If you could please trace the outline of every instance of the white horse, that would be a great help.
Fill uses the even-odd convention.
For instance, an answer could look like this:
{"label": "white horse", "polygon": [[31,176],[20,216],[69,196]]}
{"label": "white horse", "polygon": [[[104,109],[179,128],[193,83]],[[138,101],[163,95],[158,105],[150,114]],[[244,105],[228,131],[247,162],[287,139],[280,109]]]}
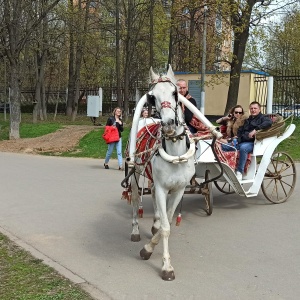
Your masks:
{"label": "white horse", "polygon": [[157,144],[156,155],[152,156],[151,160],[153,181],[153,185],[151,191],[155,214],[152,229],[153,236],[140,252],[141,258],[145,260],[149,259],[160,239],[163,238],[163,254],[162,279],[170,281],[175,279],[174,269],[171,264],[168,244],[168,240],[170,233],[170,227],[174,213],[183,196],[186,187],[195,173],[194,157],[195,149],[195,144],[193,140],[189,138],[189,132],[185,126],[181,104],[182,103],[186,106],[203,121],[211,130],[213,134],[218,134],[210,122],[184,97],[177,92],[176,81],[171,66],[165,76],[160,76],[156,74],[150,69],[151,88],[148,94],[144,95],[138,104],[135,113],[131,132],[129,152],[129,160],[128,164],[135,173],[131,178],[131,200],[133,207],[133,217],[131,239],[133,241],[140,241],[140,235],[138,226],[139,190],[138,184],[140,171],[135,165],[135,153],[137,125],[142,108],[147,100],[153,103],[160,115],[161,121],[161,133]]}

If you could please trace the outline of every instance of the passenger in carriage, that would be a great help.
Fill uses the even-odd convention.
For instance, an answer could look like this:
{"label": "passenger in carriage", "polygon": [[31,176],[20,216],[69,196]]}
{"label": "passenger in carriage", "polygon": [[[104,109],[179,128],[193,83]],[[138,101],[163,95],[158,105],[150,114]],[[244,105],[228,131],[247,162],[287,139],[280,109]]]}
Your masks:
{"label": "passenger in carriage", "polygon": [[225,139],[231,139],[235,137],[237,137],[237,132],[239,127],[243,125],[248,116],[245,113],[243,108],[241,105],[237,105],[232,108],[229,111],[228,115],[225,116],[216,120],[216,123],[220,124],[223,129],[223,131],[221,127],[221,133],[223,133]]}
{"label": "passenger in carriage", "polygon": [[[237,137],[237,134],[239,127],[243,126],[244,123],[248,116],[244,111],[243,107],[241,105],[237,105],[230,109],[230,110],[228,115],[217,120],[216,122],[219,124],[224,124],[226,127],[224,138],[224,139],[219,140],[223,143],[222,146],[222,150],[225,151],[231,151],[235,150],[231,147],[235,146],[233,142],[234,138],[236,141]],[[227,146],[226,143],[228,143],[232,146]]]}
{"label": "passenger in carriage", "polygon": [[142,110],[141,117],[142,118],[148,118],[148,110],[149,109],[145,108]]}
{"label": "passenger in carriage", "polygon": [[[184,79],[180,79],[178,80],[177,81],[177,85],[179,93],[185,97],[188,100],[197,108],[196,101],[189,93],[187,88],[187,84],[185,80]],[[190,124],[191,121],[193,117],[193,113],[187,108],[183,106],[182,108],[183,110],[185,122],[189,129],[192,134],[195,134],[197,131],[197,129]]]}
{"label": "passenger in carriage", "polygon": [[238,139],[238,143],[236,148],[240,151],[239,154],[239,160],[236,172],[237,179],[242,181],[242,176],[247,159],[248,154],[253,152],[255,137],[257,131],[263,129],[269,129],[272,125],[272,121],[268,116],[261,114],[261,106],[259,102],[253,101],[249,105],[250,114],[249,118],[245,120],[243,126],[239,127],[237,134]]}

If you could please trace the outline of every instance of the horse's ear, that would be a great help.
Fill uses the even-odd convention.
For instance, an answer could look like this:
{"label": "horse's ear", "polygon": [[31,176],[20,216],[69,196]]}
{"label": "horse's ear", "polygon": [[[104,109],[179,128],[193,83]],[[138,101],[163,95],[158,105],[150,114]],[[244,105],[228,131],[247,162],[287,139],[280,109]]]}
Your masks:
{"label": "horse's ear", "polygon": [[160,76],[155,73],[154,72],[152,67],[151,66],[149,74],[150,78],[150,82],[153,82],[154,80],[158,80],[159,77]]}
{"label": "horse's ear", "polygon": [[176,81],[174,73],[170,64],[169,65],[168,71],[166,76],[172,81],[172,83],[176,85]]}

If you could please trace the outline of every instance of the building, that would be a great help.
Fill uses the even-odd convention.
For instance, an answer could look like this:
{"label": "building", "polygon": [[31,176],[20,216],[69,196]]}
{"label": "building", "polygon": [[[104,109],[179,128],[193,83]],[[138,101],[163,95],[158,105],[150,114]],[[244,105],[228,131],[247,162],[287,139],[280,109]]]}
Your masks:
{"label": "building", "polygon": [[[205,100],[205,116],[220,116],[224,114],[227,98],[230,74],[229,70],[222,73],[210,72],[206,72],[206,85],[205,89],[206,93]],[[268,74],[264,72],[253,70],[245,70],[241,72],[238,100],[238,104],[242,105],[246,112],[251,101],[259,101],[263,106],[266,104],[267,90],[267,82]],[[176,79],[182,79],[186,80],[190,94],[195,98],[198,107],[200,107],[200,92],[201,74],[195,74],[184,72],[175,72]],[[259,88],[257,87],[259,82]]]}

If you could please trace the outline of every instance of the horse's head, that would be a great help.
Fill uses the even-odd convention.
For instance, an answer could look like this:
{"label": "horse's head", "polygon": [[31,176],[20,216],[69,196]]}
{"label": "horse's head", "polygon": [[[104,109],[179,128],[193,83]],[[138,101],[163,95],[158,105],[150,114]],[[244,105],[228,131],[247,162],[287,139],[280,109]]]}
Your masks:
{"label": "horse's head", "polygon": [[183,121],[182,118],[182,113],[180,105],[178,105],[178,94],[176,84],[176,80],[171,66],[170,65],[168,71],[166,75],[158,75],[154,73],[152,67],[150,70],[150,74],[151,86],[150,90],[147,95],[149,104],[155,106],[157,111],[160,115],[163,134],[168,137],[173,137],[176,133],[176,126]]}

